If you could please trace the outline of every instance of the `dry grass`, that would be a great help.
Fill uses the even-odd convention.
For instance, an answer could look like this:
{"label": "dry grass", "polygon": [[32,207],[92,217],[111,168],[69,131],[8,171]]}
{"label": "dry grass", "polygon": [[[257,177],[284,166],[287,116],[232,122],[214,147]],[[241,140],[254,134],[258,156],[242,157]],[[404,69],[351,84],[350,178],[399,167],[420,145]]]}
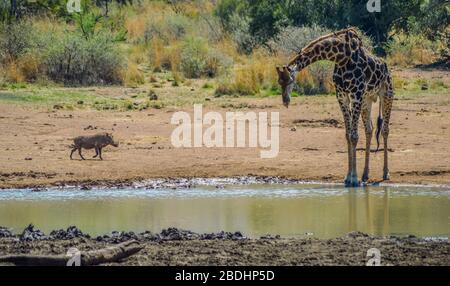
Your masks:
{"label": "dry grass", "polygon": [[25,82],[26,80],[26,78],[23,73],[22,73],[20,68],[16,62],[13,61],[6,65],[5,70],[5,77],[7,81],[14,83]]}
{"label": "dry grass", "polygon": [[222,80],[219,84],[216,90],[216,95],[238,94],[241,95],[251,95],[258,94],[263,89],[270,88],[277,84],[277,76],[275,68],[277,60],[277,58],[271,56],[263,50],[257,50],[250,56],[242,60],[242,63],[235,67],[232,78],[232,80],[228,79]]}
{"label": "dry grass", "polygon": [[141,85],[145,83],[145,79],[144,74],[143,72],[139,70],[139,68],[137,64],[132,62],[128,62],[128,64],[127,69],[124,70],[122,75],[123,81],[126,87],[127,86],[136,87],[136,86]]}

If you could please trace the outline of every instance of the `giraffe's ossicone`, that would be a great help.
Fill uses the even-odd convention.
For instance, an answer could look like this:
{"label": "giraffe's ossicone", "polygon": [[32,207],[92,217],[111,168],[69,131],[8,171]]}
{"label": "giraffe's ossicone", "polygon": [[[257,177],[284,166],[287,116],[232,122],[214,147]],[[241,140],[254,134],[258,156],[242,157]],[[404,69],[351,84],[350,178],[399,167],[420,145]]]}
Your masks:
{"label": "giraffe's ossicone", "polygon": [[369,180],[369,163],[371,142],[373,131],[371,119],[371,111],[372,103],[376,102],[378,97],[380,98],[376,137],[378,151],[379,145],[379,135],[383,135],[384,149],[384,159],[383,180],[389,180],[388,157],[388,146],[389,124],[393,98],[393,90],[392,79],[386,63],[381,59],[373,55],[363,46],[362,42],[355,29],[349,28],[321,37],[304,47],[287,66],[281,68],[277,67],[279,82],[282,88],[282,95],[283,103],[287,108],[290,103],[290,95],[294,87],[297,73],[309,65],[320,60],[327,60],[335,63],[333,79],[336,90],[337,99],[344,118],[348,151],[348,171],[345,181],[345,185],[350,187],[359,186],[356,164],[356,147],[359,139],[358,130],[358,122],[361,115],[364,124],[366,136],[366,145],[365,166],[362,178],[363,183]]}

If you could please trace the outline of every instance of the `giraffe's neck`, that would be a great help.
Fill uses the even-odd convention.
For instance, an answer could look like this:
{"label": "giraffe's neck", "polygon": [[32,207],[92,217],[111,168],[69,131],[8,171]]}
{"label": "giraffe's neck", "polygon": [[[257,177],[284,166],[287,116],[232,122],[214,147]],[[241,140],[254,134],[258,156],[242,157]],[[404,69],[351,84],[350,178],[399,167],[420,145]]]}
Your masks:
{"label": "giraffe's neck", "polygon": [[302,51],[292,60],[290,65],[294,66],[298,72],[313,63],[321,60],[325,60],[334,62],[338,65],[342,65],[346,63],[351,55],[351,47],[344,42],[334,39],[328,39],[321,41],[310,47]]}

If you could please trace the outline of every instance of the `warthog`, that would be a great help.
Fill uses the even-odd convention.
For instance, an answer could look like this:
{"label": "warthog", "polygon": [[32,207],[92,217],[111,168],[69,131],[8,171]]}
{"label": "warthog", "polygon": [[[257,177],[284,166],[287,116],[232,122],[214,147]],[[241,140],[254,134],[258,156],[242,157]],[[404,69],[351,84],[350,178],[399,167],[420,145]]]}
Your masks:
{"label": "warthog", "polygon": [[108,133],[102,133],[89,136],[79,136],[73,139],[75,144],[71,145],[72,150],[70,156],[71,160],[73,153],[77,150],[82,160],[86,160],[82,155],[81,150],[82,148],[87,149],[95,149],[96,154],[93,158],[99,157],[102,161],[102,148],[107,147],[105,146],[111,145],[118,148],[118,143],[115,142],[112,135]]}

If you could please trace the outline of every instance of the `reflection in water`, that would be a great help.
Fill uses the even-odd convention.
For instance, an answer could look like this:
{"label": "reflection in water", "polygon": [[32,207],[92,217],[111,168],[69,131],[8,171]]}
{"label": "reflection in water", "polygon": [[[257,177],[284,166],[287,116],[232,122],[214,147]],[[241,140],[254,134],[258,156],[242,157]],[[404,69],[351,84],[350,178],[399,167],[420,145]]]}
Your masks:
{"label": "reflection in water", "polygon": [[264,186],[252,185],[250,186],[229,186],[223,189],[205,187],[183,190],[147,190],[143,189],[113,190],[49,190],[37,193],[23,190],[10,190],[0,191],[0,225],[14,228],[17,233],[31,222],[45,232],[55,229],[75,225],[84,231],[93,235],[103,234],[115,230],[151,231],[157,232],[170,226],[193,230],[197,232],[240,231],[254,238],[268,233],[286,236],[301,236],[312,232],[316,237],[327,238],[339,236],[355,230],[378,235],[396,234],[401,235],[412,234],[420,236],[449,236],[450,210],[450,189],[427,189],[380,187],[371,187],[347,189],[340,187],[301,185],[272,185]]}

